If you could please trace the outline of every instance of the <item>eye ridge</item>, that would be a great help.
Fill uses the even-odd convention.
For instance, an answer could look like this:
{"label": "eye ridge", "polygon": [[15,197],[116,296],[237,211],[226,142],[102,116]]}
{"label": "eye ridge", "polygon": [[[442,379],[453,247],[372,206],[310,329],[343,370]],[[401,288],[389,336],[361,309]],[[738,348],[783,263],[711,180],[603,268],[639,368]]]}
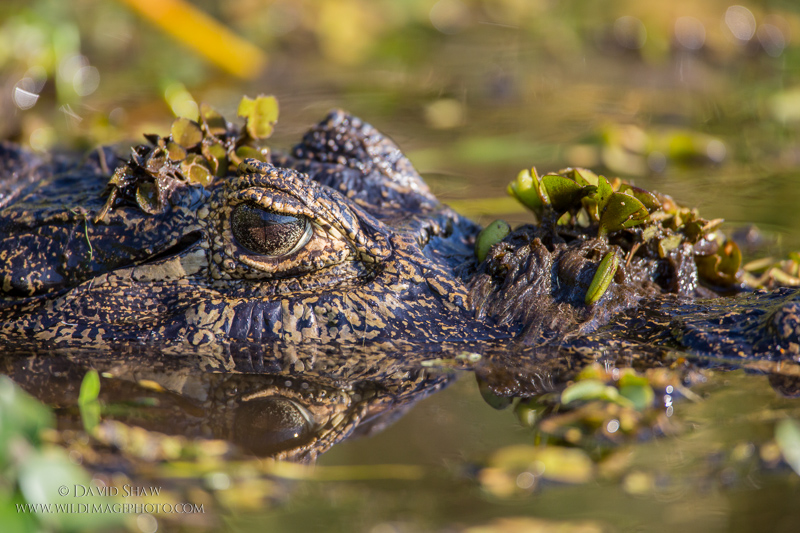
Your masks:
{"label": "eye ridge", "polygon": [[254,254],[276,257],[286,255],[295,251],[307,243],[311,234],[311,225],[307,217],[282,214],[251,203],[243,203],[236,206],[231,214],[231,228],[234,236],[240,245]]}

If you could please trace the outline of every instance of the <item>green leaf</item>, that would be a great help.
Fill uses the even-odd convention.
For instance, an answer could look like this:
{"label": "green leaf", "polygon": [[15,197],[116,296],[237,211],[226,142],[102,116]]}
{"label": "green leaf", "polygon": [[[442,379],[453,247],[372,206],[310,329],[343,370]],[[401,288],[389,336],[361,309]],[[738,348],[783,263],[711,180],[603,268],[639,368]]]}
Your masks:
{"label": "green leaf", "polygon": [[553,209],[557,211],[564,211],[573,206],[573,204],[579,200],[583,193],[583,187],[571,178],[566,177],[555,174],[549,174],[542,177],[541,181],[542,185],[546,191]]}
{"label": "green leaf", "polygon": [[534,397],[529,399],[520,401],[514,408],[514,412],[522,426],[527,427],[534,427],[537,421],[539,421],[542,417],[545,409]]}
{"label": "green leaf", "polygon": [[156,185],[152,182],[142,182],[137,186],[136,193],[136,200],[137,204],[145,213],[152,214],[158,214],[162,212],[162,207],[158,197]]}
{"label": "green leaf", "polygon": [[170,160],[174,162],[182,161],[186,157],[187,153],[185,148],[179,144],[172,141],[166,144],[167,155]]}
{"label": "green leaf", "polygon": [[791,419],[784,419],[776,424],[775,433],[775,440],[787,464],[800,476],[800,423]]}
{"label": "green leaf", "polygon": [[541,216],[544,206],[549,204],[549,199],[540,185],[540,179],[536,173],[535,167],[529,171],[526,169],[519,172],[515,180],[510,183],[507,189],[509,195],[516,197],[521,203],[533,211],[537,216]]}
{"label": "green leaf", "polygon": [[202,148],[202,152],[205,157],[208,164],[209,164],[211,173],[219,178],[227,174],[228,166],[227,152],[221,143],[214,142],[204,142]]}
{"label": "green leaf", "polygon": [[279,111],[277,99],[273,96],[268,96],[260,95],[254,100],[247,97],[243,97],[238,108],[238,115],[246,119],[246,128],[249,135],[254,139],[263,139],[267,138],[272,134],[274,126],[278,119]]}
{"label": "green leaf", "polygon": [[651,406],[655,398],[654,392],[651,386],[647,382],[643,383],[637,383],[621,386],[619,392],[622,397],[629,399],[637,410],[643,410]]}
{"label": "green leaf", "polygon": [[593,199],[596,201],[598,207],[599,213],[603,212],[609,199],[614,192],[612,187],[604,176],[599,176],[597,188],[592,194]]}
{"label": "green leaf", "polygon": [[7,462],[8,445],[11,440],[20,437],[28,441],[38,443],[41,430],[55,426],[54,418],[50,410],[34,398],[24,391],[7,376],[0,376],[0,466]]}
{"label": "green leaf", "polygon": [[590,379],[600,380],[604,380],[606,373],[600,365],[596,363],[592,363],[584,367],[575,378],[577,382],[578,381]]}
{"label": "green leaf", "polygon": [[563,390],[561,396],[561,404],[567,404],[579,400],[589,400],[602,398],[606,392],[607,385],[602,381],[591,379],[587,379],[574,383]]}
{"label": "green leaf", "polygon": [[200,114],[203,125],[208,133],[218,137],[224,135],[227,130],[227,123],[220,113],[206,103],[201,103],[200,108]]}
{"label": "green leaf", "polygon": [[18,506],[23,506],[26,502],[19,491],[15,491],[10,494],[4,491],[0,497],[0,524],[2,524],[4,531],[19,533],[37,533],[42,530],[42,526],[39,522],[36,513],[17,512]]}
{"label": "green leaf", "polygon": [[249,146],[242,146],[237,148],[234,154],[232,154],[232,158],[237,165],[241,163],[245,159],[249,158],[256,159],[263,162],[267,161],[267,155],[260,150]]}
{"label": "green leaf", "polygon": [[100,404],[98,400],[100,389],[100,381],[98,372],[92,369],[87,372],[82,381],[79,394],[78,404],[83,424],[86,431],[90,433],[99,424],[100,418]]}
{"label": "green leaf", "polygon": [[638,200],[651,212],[661,208],[662,204],[654,194],[644,189],[624,183],[620,187],[619,193],[620,192],[631,195]]}
{"label": "green leaf", "polygon": [[713,283],[723,285],[732,285],[736,283],[737,279],[737,274],[742,260],[741,253],[737,245],[732,241],[726,241],[716,254],[705,256],[695,256],[695,260],[700,276]]}
{"label": "green leaf", "polygon": [[608,252],[601,261],[587,291],[585,298],[585,304],[590,305],[598,301],[607,290],[617,270],[620,261],[614,252]]}
{"label": "green leaf", "polygon": [[556,173],[558,174],[572,179],[582,186],[591,185],[596,187],[599,181],[598,176],[593,172],[584,168],[577,167],[575,168],[568,168],[560,170]]}
{"label": "green leaf", "polygon": [[649,214],[647,210],[639,200],[623,193],[614,192],[609,197],[604,208],[601,208],[599,233],[600,231],[600,235],[630,227],[643,223],[647,218]]}
{"label": "green leaf", "polygon": [[199,125],[195,122],[186,118],[178,118],[172,123],[171,130],[172,140],[186,149],[191,149],[201,142],[203,135]]}
{"label": "green leaf", "polygon": [[668,237],[661,239],[658,244],[658,253],[661,258],[665,258],[671,250],[675,249],[682,243],[682,238],[680,234],[675,234]]}
{"label": "green leaf", "polygon": [[83,404],[90,402],[96,401],[98,398],[100,390],[100,381],[98,372],[94,369],[92,369],[87,372],[82,381],[79,394],[78,403]]}
{"label": "green leaf", "polygon": [[589,481],[593,476],[594,470],[593,463],[587,453],[580,449],[557,446],[548,446],[512,445],[497,450],[489,460],[489,466],[513,472],[534,469],[539,470],[544,478],[565,483],[583,483]]}
{"label": "green leaf", "polygon": [[189,154],[185,160],[181,162],[181,172],[188,181],[198,183],[206,186],[210,184],[213,180],[214,175],[209,168],[207,160],[202,156],[198,154]]}
{"label": "green leaf", "polygon": [[93,432],[95,428],[99,425],[101,417],[101,406],[99,401],[95,400],[90,402],[83,403],[79,403],[79,409],[83,426],[85,431],[90,434]]}
{"label": "green leaf", "polygon": [[[19,468],[19,487],[27,503],[36,504],[72,504],[76,512],[80,510],[79,505],[103,505],[114,502],[110,499],[89,495],[87,491],[90,487],[90,476],[81,468],[71,462],[65,451],[59,448],[53,448],[43,451],[34,451],[26,456]],[[37,514],[41,521],[59,530],[82,531],[107,527],[114,525],[121,526],[126,515],[120,513],[59,512]]]}
{"label": "green leaf", "polygon": [[627,386],[637,386],[651,385],[647,377],[637,374],[634,370],[629,368],[630,369],[621,369],[620,376],[618,382],[620,387]]}
{"label": "green leaf", "polygon": [[479,262],[483,262],[486,258],[491,247],[495,244],[503,240],[511,231],[509,224],[502,220],[495,220],[484,228],[477,236],[475,246],[475,253]]}

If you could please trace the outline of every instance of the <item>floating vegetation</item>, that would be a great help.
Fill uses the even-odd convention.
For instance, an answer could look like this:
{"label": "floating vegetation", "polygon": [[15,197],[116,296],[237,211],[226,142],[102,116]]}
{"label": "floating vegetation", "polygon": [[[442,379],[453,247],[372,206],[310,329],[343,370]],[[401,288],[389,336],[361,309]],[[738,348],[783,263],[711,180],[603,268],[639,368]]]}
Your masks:
{"label": "floating vegetation", "polygon": [[[90,475],[74,462],[74,456],[48,441],[55,433],[55,419],[50,409],[26,393],[8,377],[0,375],[0,477],[3,481],[0,493],[0,514],[3,518],[4,531],[81,531],[118,528],[124,524],[125,515],[116,513],[91,513],[79,510],[114,503],[114,500],[94,494],[76,494],[76,488],[90,487]],[[72,506],[73,512],[36,512],[37,509],[50,506]]]}
{"label": "floating vegetation", "polygon": [[229,123],[215,110],[206,104],[201,104],[199,123],[182,117],[173,121],[168,138],[152,134],[145,135],[150,145],[140,145],[132,149],[132,154],[127,163],[117,168],[109,182],[108,200],[96,217],[96,221],[102,220],[109,209],[126,202],[136,204],[145,212],[151,214],[162,214],[167,208],[172,191],[181,186],[196,184],[204,187],[210,185],[215,179],[235,170],[246,157],[268,162],[270,155],[269,148],[262,145],[262,141],[271,135],[279,114],[276,97],[263,95],[253,99],[244,96],[239,106],[239,115],[245,119],[241,128]]}
{"label": "floating vegetation", "polygon": [[[688,245],[697,267],[698,276],[710,285],[720,287],[732,287],[740,282],[739,270],[742,259],[738,246],[717,232],[721,219],[707,220],[701,217],[696,210],[680,206],[671,197],[636,187],[618,178],[610,180],[583,168],[570,168],[541,176],[534,169],[521,171],[508,187],[508,192],[533,212],[543,226],[551,226],[556,233],[573,238],[608,238],[623,248],[627,265],[635,255],[664,259]],[[605,256],[586,298],[587,305],[598,300],[602,295],[613,277],[619,262],[615,254]]]}
{"label": "floating vegetation", "polygon": [[796,287],[800,286],[800,253],[796,252],[790,252],[788,259],[778,260],[772,257],[766,257],[746,263],[743,267],[743,280],[747,286],[755,288],[772,288],[778,286],[785,286]]}
{"label": "floating vegetation", "polygon": [[685,390],[677,373],[664,369],[652,369],[640,374],[631,368],[604,369],[599,363],[585,367],[577,376],[574,381],[559,393],[548,393],[522,400],[515,406],[515,413],[522,425],[533,428],[544,441],[553,444],[565,444],[595,447],[600,443],[615,443],[649,436],[654,433],[663,434],[671,431],[670,414],[664,406],[671,403],[673,395],[679,392],[685,396],[694,397],[691,392]]}
{"label": "floating vegetation", "polygon": [[81,415],[82,422],[87,433],[91,433],[95,427],[99,424],[100,420],[101,406],[98,399],[100,390],[100,380],[98,372],[93,369],[86,373],[82,381],[79,393],[78,404]]}

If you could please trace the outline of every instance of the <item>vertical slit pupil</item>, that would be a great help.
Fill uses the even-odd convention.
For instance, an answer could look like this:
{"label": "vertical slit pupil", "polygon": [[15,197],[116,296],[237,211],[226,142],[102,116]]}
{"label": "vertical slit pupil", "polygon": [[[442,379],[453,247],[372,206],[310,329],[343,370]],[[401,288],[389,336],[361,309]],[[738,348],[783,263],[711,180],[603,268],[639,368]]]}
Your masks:
{"label": "vertical slit pupil", "polygon": [[251,204],[240,204],[234,208],[231,221],[232,232],[240,245],[254,253],[261,255],[278,256],[290,252],[304,235],[308,222],[305,217],[279,214]]}

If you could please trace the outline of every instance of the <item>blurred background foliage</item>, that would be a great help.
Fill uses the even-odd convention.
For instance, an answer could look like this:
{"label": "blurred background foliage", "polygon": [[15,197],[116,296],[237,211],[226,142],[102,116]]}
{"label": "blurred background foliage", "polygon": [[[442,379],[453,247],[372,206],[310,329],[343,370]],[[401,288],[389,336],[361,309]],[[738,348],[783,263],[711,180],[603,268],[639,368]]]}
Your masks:
{"label": "blurred background foliage", "polygon": [[[742,164],[771,157],[779,170],[797,167],[800,155],[793,143],[800,118],[800,14],[794,2],[761,0],[735,6],[723,0],[646,3],[629,1],[481,0],[234,0],[226,2],[171,0],[74,0],[6,0],[0,7],[0,135],[43,150],[56,146],[88,148],[96,144],[140,139],[140,133],[166,130],[173,114],[192,117],[200,101],[209,102],[230,118],[242,94],[275,93],[284,109],[278,140],[288,143],[332,106],[342,106],[389,132],[411,155],[421,169],[447,181],[448,174],[477,178],[485,167],[498,177],[483,175],[500,192],[511,171],[534,163],[552,169],[569,164],[606,168],[617,174],[640,176],[668,173],[671,167],[735,160]],[[470,198],[470,180],[458,184]]]}
{"label": "blurred background foliage", "polygon": [[0,137],[19,141],[41,151],[55,147],[87,149],[101,143],[139,142],[142,133],[166,131],[174,115],[195,118],[199,102],[208,102],[231,119],[242,94],[276,94],[283,110],[274,143],[288,148],[308,126],[333,107],[342,107],[365,118],[397,141],[442,198],[464,213],[485,222],[500,214],[513,223],[528,220],[520,207],[504,195],[504,186],[519,169],[534,165],[546,172],[573,164],[637,180],[637,185],[668,193],[734,222],[756,221],[780,234],[800,225],[800,215],[782,207],[800,199],[795,177],[800,158],[797,141],[800,117],[800,7],[786,0],[758,0],[736,5],[724,0],[660,2],[553,0],[233,0],[226,2],[175,0],[30,0],[7,0],[0,7]]}

